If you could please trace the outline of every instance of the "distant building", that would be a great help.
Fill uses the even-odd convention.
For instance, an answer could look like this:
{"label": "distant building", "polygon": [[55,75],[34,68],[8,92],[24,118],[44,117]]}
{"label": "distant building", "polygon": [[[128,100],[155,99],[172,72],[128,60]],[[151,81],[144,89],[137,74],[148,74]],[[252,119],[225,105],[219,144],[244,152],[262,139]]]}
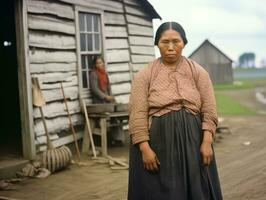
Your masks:
{"label": "distant building", "polygon": [[207,70],[213,83],[215,84],[220,83],[233,83],[233,77],[232,62],[234,62],[219,49],[215,46],[208,40],[207,39],[188,57],[194,60]]}

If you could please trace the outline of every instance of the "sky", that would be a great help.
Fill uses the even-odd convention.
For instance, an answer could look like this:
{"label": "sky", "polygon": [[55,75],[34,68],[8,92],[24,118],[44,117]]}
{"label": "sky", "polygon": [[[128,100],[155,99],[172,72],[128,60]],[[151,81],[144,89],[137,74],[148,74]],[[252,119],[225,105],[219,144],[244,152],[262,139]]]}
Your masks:
{"label": "sky", "polygon": [[[162,21],[158,19],[153,21],[155,31],[162,22],[171,21],[175,21],[181,24],[185,30],[187,35],[188,43],[183,51],[183,55],[188,56],[206,39],[207,39],[233,60],[237,61],[240,55],[245,52],[252,52],[256,54],[256,66],[260,67],[262,59],[266,60],[266,0],[186,0],[182,1],[176,0],[148,0],[162,18]],[[156,53],[158,56],[158,51]]]}

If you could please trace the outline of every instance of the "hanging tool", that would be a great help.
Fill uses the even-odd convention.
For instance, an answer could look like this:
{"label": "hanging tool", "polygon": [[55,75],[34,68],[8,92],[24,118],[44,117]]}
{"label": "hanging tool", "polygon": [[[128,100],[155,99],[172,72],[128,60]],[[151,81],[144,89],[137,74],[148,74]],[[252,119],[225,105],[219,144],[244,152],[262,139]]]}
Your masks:
{"label": "hanging tool", "polygon": [[80,160],[80,155],[79,146],[78,146],[76,134],[72,121],[69,111],[66,98],[64,91],[64,90],[62,82],[60,82],[61,90],[63,95],[64,101],[66,108],[67,113],[69,121],[69,125],[72,132],[74,141],[77,154],[78,158],[79,162]]}
{"label": "hanging tool", "polygon": [[[86,123],[87,130],[89,135],[90,142],[92,147],[93,157],[95,158],[97,157],[95,147],[93,138],[92,133],[92,132],[89,119],[86,106],[85,100],[82,100],[83,107],[85,115]],[[83,139],[84,141],[87,137],[86,138],[84,134]],[[84,145],[84,142],[83,143]]]}

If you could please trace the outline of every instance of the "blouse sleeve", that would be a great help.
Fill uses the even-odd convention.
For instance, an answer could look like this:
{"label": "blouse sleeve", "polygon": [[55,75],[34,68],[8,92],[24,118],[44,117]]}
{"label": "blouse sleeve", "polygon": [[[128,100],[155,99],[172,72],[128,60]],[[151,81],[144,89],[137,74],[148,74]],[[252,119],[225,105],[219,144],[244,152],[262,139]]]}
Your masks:
{"label": "blouse sleeve", "polygon": [[135,144],[145,141],[149,141],[148,122],[148,111],[149,109],[148,102],[149,76],[149,72],[145,69],[141,71],[136,75],[135,74],[134,80],[132,84],[130,97],[129,104],[129,133],[131,137],[132,143]]}
{"label": "blouse sleeve", "polygon": [[104,99],[106,96],[106,94],[101,91],[98,85],[98,78],[95,72],[90,72],[90,88],[93,94],[94,95],[95,95],[100,99]]}
{"label": "blouse sleeve", "polygon": [[210,131],[214,137],[218,121],[216,103],[213,86],[210,78],[208,72],[201,67],[199,67],[199,76],[197,86],[198,89],[201,97],[201,107],[202,123],[202,127],[203,131],[206,130]]}
{"label": "blouse sleeve", "polygon": [[109,77],[107,77],[108,79],[108,89],[107,87],[108,91],[108,94],[112,96],[112,91]]}

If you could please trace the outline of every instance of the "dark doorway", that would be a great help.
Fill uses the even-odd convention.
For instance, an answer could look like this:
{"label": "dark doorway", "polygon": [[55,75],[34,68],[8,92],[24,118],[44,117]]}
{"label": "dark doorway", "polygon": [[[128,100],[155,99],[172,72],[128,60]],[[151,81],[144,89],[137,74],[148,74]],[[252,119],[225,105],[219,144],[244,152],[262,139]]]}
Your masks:
{"label": "dark doorway", "polygon": [[0,24],[1,28],[0,37],[0,54],[1,86],[1,112],[0,141],[0,160],[10,157],[10,156],[15,157],[22,157],[22,144],[20,112],[19,99],[18,74],[17,54],[16,47],[15,17],[15,0],[6,0],[1,2],[0,13]]}

